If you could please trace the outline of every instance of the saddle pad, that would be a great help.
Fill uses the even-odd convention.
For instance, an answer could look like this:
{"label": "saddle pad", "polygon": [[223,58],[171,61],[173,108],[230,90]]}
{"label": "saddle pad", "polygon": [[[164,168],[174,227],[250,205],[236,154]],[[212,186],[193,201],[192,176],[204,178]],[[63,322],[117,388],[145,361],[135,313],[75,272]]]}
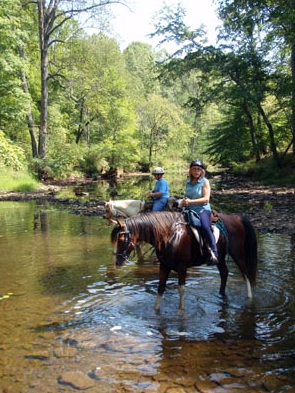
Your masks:
{"label": "saddle pad", "polygon": [[[190,226],[191,229],[198,242],[201,244],[203,244],[203,240],[199,233],[198,229],[194,228],[195,227]],[[216,243],[218,242],[220,234],[220,229],[215,225],[213,225],[213,232],[215,239]]]}

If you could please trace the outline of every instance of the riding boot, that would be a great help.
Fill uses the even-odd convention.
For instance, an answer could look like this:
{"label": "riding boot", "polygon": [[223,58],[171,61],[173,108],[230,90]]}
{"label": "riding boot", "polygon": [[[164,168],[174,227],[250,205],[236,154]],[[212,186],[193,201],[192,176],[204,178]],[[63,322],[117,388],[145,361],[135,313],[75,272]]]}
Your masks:
{"label": "riding boot", "polygon": [[208,249],[208,253],[206,253],[206,257],[205,259],[207,266],[217,265],[219,262],[218,258],[217,257],[214,253],[212,249],[209,246]]}

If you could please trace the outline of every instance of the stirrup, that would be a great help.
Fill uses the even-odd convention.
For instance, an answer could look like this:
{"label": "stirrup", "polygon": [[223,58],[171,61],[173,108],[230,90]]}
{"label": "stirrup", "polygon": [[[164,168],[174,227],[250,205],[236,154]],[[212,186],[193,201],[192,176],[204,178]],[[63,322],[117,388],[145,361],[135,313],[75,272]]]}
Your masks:
{"label": "stirrup", "polygon": [[209,254],[207,258],[206,257],[206,262],[208,266],[217,265],[219,262],[218,258],[215,255],[212,249],[210,248],[208,248]]}

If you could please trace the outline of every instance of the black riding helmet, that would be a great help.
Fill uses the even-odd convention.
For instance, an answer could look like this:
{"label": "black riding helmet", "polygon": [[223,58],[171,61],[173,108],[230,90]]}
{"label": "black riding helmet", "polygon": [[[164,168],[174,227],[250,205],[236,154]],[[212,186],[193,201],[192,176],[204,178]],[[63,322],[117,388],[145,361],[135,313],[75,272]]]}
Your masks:
{"label": "black riding helmet", "polygon": [[196,159],[192,161],[190,165],[190,168],[194,166],[198,166],[204,169],[205,169],[204,165],[201,160],[197,159]]}

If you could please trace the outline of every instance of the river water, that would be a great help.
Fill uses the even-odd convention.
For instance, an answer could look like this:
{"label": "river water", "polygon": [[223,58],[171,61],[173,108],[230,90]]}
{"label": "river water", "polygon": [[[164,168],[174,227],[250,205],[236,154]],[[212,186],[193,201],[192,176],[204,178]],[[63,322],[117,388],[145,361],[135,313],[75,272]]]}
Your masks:
{"label": "river water", "polygon": [[259,248],[259,273],[253,301],[246,300],[246,287],[234,264],[228,261],[230,272],[226,299],[218,297],[219,276],[215,266],[189,269],[185,295],[185,313],[178,314],[177,276],[171,275],[162,303],[161,311],[156,313],[153,308],[156,297],[158,274],[158,264],[147,259],[142,265],[132,261],[120,269],[114,267],[109,239],[111,229],[102,218],[71,214],[65,207],[34,202],[0,202],[0,392],[10,393],[48,393],[86,391],[91,393],[136,392],[182,393],[199,392],[295,392],[295,254],[294,237],[272,234],[258,234]]}

